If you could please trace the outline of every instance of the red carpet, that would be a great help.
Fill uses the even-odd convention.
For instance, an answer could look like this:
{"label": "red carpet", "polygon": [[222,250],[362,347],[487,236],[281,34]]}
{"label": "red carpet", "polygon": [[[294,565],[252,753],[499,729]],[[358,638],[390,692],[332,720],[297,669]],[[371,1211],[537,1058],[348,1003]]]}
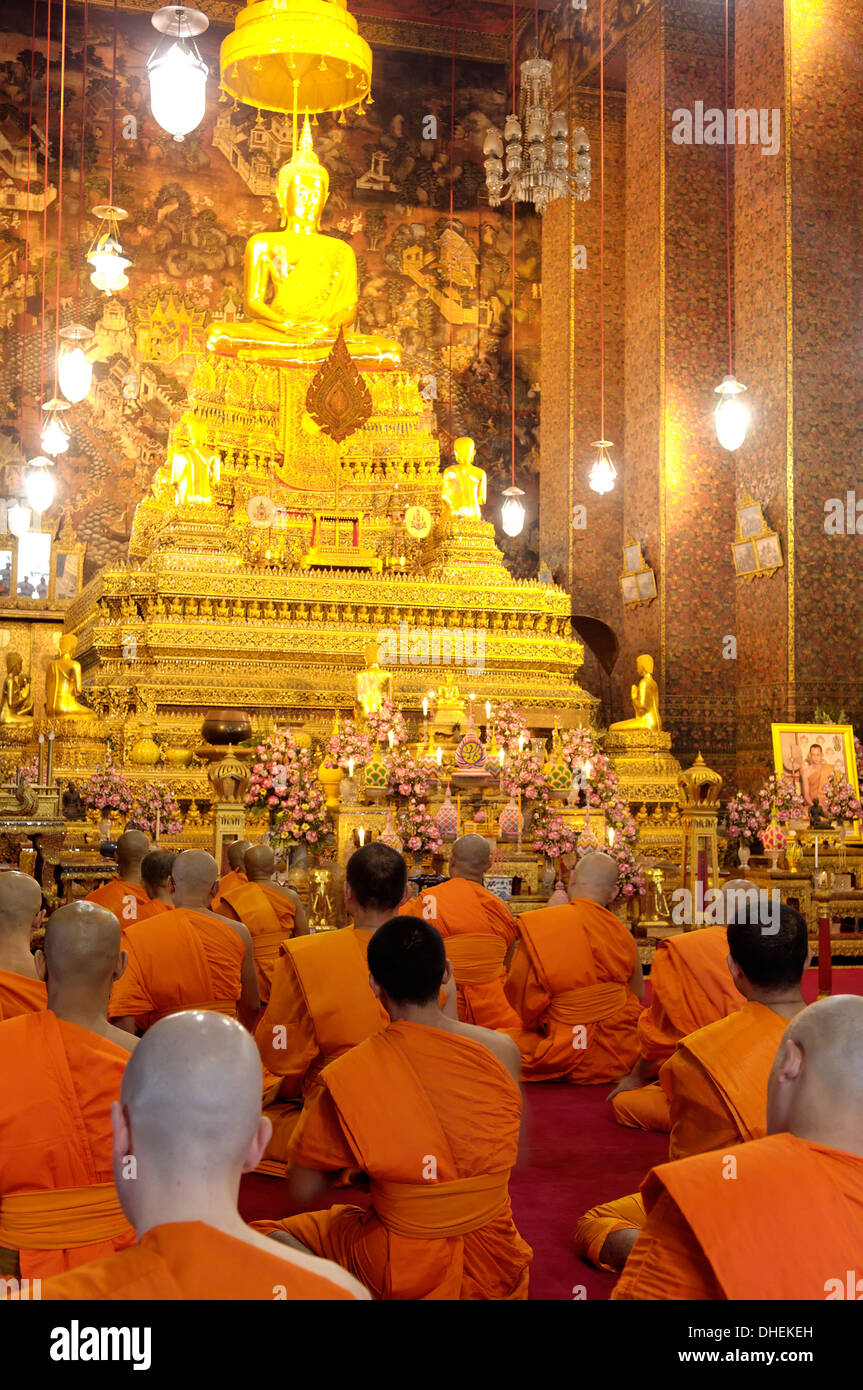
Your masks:
{"label": "red carpet", "polygon": [[[586,1209],[598,1203],[636,1191],[649,1168],[667,1158],[667,1136],[619,1128],[605,1099],[612,1086],[576,1087],[558,1083],[527,1085],[529,1163],[512,1177],[511,1194],[516,1227],[534,1250],[530,1297],[534,1300],[571,1300],[581,1286],[591,1300],[607,1299],[615,1281],[612,1275],[593,1269],[573,1254],[571,1238],[575,1221]],[[252,1174],[243,1179],[240,1208],[246,1220],[295,1212],[283,1180]],[[863,994],[863,967],[834,967],[833,992]],[[368,1204],[368,1194],[352,1189],[330,1190],[318,1207],[341,1203]],[[811,1003],[817,996],[817,971],[809,970],[804,980],[804,997]]]}

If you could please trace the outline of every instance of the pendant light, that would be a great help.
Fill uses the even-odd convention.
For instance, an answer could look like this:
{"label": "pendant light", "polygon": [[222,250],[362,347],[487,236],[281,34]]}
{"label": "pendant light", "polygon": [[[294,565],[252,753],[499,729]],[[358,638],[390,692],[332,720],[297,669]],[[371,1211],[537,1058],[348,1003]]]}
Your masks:
{"label": "pendant light", "polygon": [[151,23],[162,36],[147,62],[151,112],[157,123],[179,143],[200,125],[205,113],[208,69],[193,39],[209,27],[208,17],[200,11],[179,5],[161,7],[151,18]]}
{"label": "pendant light", "polygon": [[[733,316],[732,293],[730,181],[730,147],[726,132],[725,149],[726,265],[728,352],[728,373],[715,391],[721,398],[714,411],[714,419],[717,437],[721,447],[732,453],[740,448],[745,441],[750,421],[749,411],[741,397],[747,388],[735,379],[733,361]],[[729,91],[729,3],[725,0],[725,110],[728,111]]]}
{"label": "pendant light", "polygon": [[605,437],[605,204],[604,177],[604,98],[605,94],[604,73],[604,0],[600,0],[600,140],[599,167],[600,177],[600,307],[600,398],[601,438],[592,445],[598,452],[588,474],[588,486],[599,495],[605,495],[613,490],[618,475],[609,451],[614,446]]}

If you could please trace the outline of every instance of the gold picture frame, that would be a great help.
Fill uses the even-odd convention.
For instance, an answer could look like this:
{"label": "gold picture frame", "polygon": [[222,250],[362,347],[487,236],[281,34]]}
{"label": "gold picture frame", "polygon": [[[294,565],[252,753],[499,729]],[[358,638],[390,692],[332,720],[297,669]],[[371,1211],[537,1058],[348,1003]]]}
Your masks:
{"label": "gold picture frame", "polygon": [[657,598],[657,589],[655,572],[646,562],[643,555],[642,545],[627,534],[623,548],[623,573],[620,577],[620,584],[623,603],[627,606],[647,606]]}
{"label": "gold picture frame", "polygon": [[52,602],[70,601],[77,597],[83,586],[84,545],[57,541],[52,548],[51,561],[50,598]]}
{"label": "gold picture frame", "polygon": [[764,517],[762,506],[746,493],[737,507],[736,538],[731,544],[732,554],[736,575],[749,583],[760,577],[770,577],[785,565],[779,535],[768,526]]}
{"label": "gold picture frame", "polygon": [[[778,775],[791,775],[808,808],[818,795],[818,791],[835,772],[841,772],[859,798],[860,793],[852,725],[773,723],[771,727],[774,767]],[[861,833],[860,821],[854,821],[854,837],[859,840]],[[809,756],[816,746],[819,750],[819,758],[814,760]]]}

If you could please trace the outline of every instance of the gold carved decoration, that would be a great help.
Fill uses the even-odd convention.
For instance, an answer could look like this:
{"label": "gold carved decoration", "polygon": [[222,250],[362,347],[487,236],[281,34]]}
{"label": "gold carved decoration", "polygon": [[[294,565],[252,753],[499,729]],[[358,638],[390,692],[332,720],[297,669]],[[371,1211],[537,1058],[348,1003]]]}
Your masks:
{"label": "gold carved decoration", "polygon": [[362,427],[369,420],[373,409],[371,393],[363,377],[350,357],[341,327],[334,347],[313,378],[306,397],[306,407],[310,416],[330,438],[339,443]]}

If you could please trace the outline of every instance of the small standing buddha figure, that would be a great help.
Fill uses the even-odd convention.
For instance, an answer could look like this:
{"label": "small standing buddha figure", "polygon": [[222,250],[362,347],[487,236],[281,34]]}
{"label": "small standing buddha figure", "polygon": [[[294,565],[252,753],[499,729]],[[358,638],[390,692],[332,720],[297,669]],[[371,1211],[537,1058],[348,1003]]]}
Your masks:
{"label": "small standing buddha figure", "polygon": [[481,508],[487,498],[487,476],[485,471],[474,464],[476,449],[474,440],[469,437],[461,437],[454,440],[453,449],[456,463],[445,470],[442,482],[442,497],[454,517],[477,519],[482,519]]}
{"label": "small standing buddha figure", "polygon": [[10,725],[27,724],[33,721],[33,701],[30,678],[22,673],[23,662],[21,655],[11,651],[6,657],[7,672],[0,700],[0,724]]}
{"label": "small standing buddha figure", "polygon": [[631,697],[636,717],[610,725],[610,731],[621,730],[648,729],[658,732],[662,729],[659,707],[658,686],[653,677],[654,661],[650,655],[644,654],[637,657],[638,683],[631,686]]}
{"label": "small standing buddha figure", "polygon": [[220,456],[207,447],[204,424],[190,411],[185,411],[177,426],[169,450],[168,462],[171,470],[171,483],[174,488],[174,500],[176,505],[192,502],[208,502],[212,500],[211,483],[219,481],[221,465]]}
{"label": "small standing buddha figure", "polygon": [[366,669],[358,674],[356,678],[357,704],[366,716],[380,711],[385,700],[392,700],[392,674],[381,667],[379,663],[379,646],[373,643],[365,648]]}
{"label": "small standing buddha figure", "polygon": [[248,320],[237,322],[213,321],[209,326],[207,350],[242,360],[273,361],[294,365],[318,364],[329,355],[340,330],[344,330],[348,353],[358,363],[377,367],[399,367],[400,347],[388,338],[352,332],[358,306],[358,278],[356,254],[346,242],[320,231],[320,220],[329,194],[329,175],[314,151],[308,115],[291,160],[279,169],[275,190],[281,212],[281,231],[253,235],[246,244],[244,267],[244,308]]}
{"label": "small standing buddha figure", "polygon": [[46,714],[56,717],[93,717],[93,711],[78,701],[82,690],[81,665],[74,657],[78,639],[70,633],[60,637],[58,655],[49,660],[46,672]]}

